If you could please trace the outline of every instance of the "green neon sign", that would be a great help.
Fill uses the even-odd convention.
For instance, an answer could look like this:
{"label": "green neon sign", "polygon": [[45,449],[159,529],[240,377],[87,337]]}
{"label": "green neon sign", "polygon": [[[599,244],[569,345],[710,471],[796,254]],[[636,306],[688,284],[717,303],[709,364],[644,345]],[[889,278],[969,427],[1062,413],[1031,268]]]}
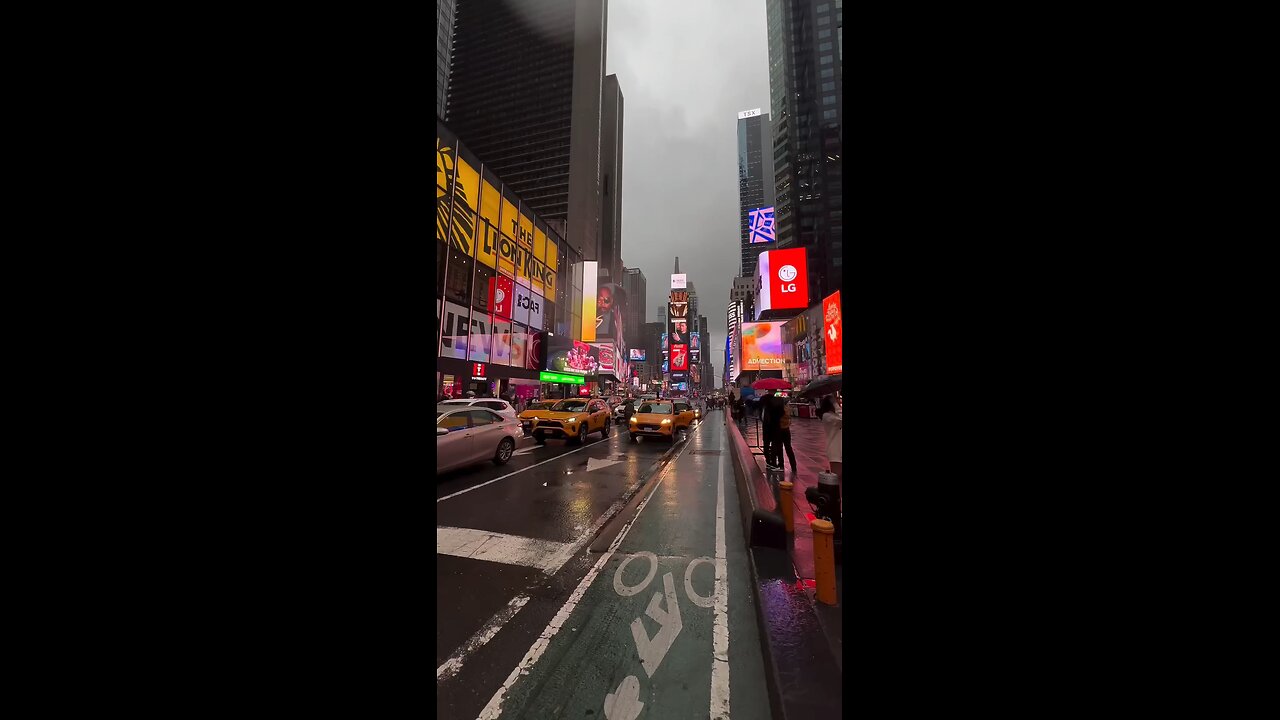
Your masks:
{"label": "green neon sign", "polygon": [[581,376],[548,372],[542,371],[539,376],[540,382],[575,384],[585,384],[585,379]]}

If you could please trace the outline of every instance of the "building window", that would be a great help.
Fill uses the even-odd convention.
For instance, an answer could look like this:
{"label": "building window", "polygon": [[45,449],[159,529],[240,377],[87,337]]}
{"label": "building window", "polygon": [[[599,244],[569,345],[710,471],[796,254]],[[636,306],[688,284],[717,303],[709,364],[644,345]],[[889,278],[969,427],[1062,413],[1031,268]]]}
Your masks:
{"label": "building window", "polygon": [[822,101],[823,105],[834,105],[836,98],[831,95],[827,95],[829,96],[824,96]]}
{"label": "building window", "polygon": [[835,87],[834,82],[827,82],[822,84],[821,89],[823,91],[834,91]]}
{"label": "building window", "polygon": [[825,51],[829,50],[833,47],[831,42],[824,42],[819,45],[819,51]]}
{"label": "building window", "polygon": [[445,297],[460,305],[469,306],[473,260],[471,257],[453,249],[450,253],[449,263],[446,272]]}
{"label": "building window", "polygon": [[829,15],[825,15],[818,18],[818,25],[828,25],[831,19]]}
{"label": "building window", "polygon": [[837,115],[837,110],[829,110],[828,111],[824,111],[823,116],[824,119],[835,119]]}
{"label": "building window", "polygon": [[820,64],[831,64],[833,59],[831,55],[825,55],[820,58]]}
{"label": "building window", "polygon": [[818,38],[821,39],[827,38],[831,36],[831,29],[823,29],[818,32]]}
{"label": "building window", "polygon": [[828,11],[830,7],[829,3],[825,3],[820,5],[816,8],[816,12],[820,13]]}
{"label": "building window", "polygon": [[832,78],[834,70],[829,68],[821,70],[820,77],[823,78]]}

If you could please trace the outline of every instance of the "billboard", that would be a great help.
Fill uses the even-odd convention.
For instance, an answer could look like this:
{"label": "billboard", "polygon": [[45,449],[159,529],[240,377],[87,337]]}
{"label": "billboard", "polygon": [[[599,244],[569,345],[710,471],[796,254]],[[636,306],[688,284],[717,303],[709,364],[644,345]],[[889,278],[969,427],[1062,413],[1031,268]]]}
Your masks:
{"label": "billboard", "polygon": [[629,350],[629,358],[633,361],[647,361],[647,354],[645,349],[633,348]]}
{"label": "billboard", "polygon": [[826,374],[842,374],[842,314],[840,293],[837,291],[823,300],[823,332],[827,369]]}
{"label": "billboard", "polygon": [[738,120],[745,119],[753,117],[761,116],[761,108],[756,108],[754,109],[741,111],[736,115]]}
{"label": "billboard", "polygon": [[691,332],[690,335],[690,351],[700,351],[701,348],[700,343],[700,332]]}
{"label": "billboard", "polygon": [[683,273],[671,275],[671,289],[685,289],[687,286],[687,274]]}
{"label": "billboard", "polygon": [[760,289],[759,304],[756,311],[757,319],[763,311],[785,309],[804,309],[808,307],[808,279],[805,247],[780,250],[771,250],[760,253],[757,269],[757,278]]}
{"label": "billboard", "polygon": [[613,343],[592,343],[591,356],[597,360],[597,372],[619,375],[618,369],[615,359],[615,349]]}
{"label": "billboard", "polygon": [[[529,327],[539,330],[543,329],[545,299],[539,294],[519,285],[514,285],[514,313],[511,317],[519,322],[526,323]],[[506,280],[499,276],[498,280]]]}
{"label": "billboard", "polygon": [[689,341],[689,334],[688,323],[685,319],[679,318],[672,318],[670,327],[669,340],[672,346],[678,344],[687,345]]}
{"label": "billboard", "polygon": [[512,309],[515,298],[514,288],[512,280],[505,277],[488,277],[489,302],[494,315],[508,319],[512,318]]}
{"label": "billboard", "polygon": [[[608,278],[600,278],[595,293],[595,340],[611,339],[618,340],[620,345],[625,347],[623,331],[627,299],[626,293],[621,285],[608,281]],[[584,302],[587,292],[584,285]],[[584,325],[586,320],[584,312]]]}
{"label": "billboard", "polygon": [[687,371],[689,366],[688,362],[689,358],[687,345],[679,344],[672,344],[670,364],[672,371]]}
{"label": "billboard", "polygon": [[749,243],[753,244],[760,243],[767,243],[776,241],[775,226],[775,208],[771,206],[748,210],[749,228]]}
{"label": "billboard", "polygon": [[598,261],[585,261],[580,264],[582,276],[582,313],[581,317],[582,325],[582,340],[589,343],[596,340],[597,317],[596,307],[597,301],[597,283]]}
{"label": "billboard", "polygon": [[665,332],[661,334],[661,350],[665,353],[668,349],[668,334]]}
{"label": "billboard", "polygon": [[743,371],[772,370],[784,370],[784,359],[781,339],[783,322],[753,322],[742,324],[741,334],[742,340],[741,354]]}
{"label": "billboard", "polygon": [[598,367],[598,353],[593,358],[591,345],[560,335],[555,335],[547,339],[546,361],[543,370],[550,372],[583,376],[595,373]]}

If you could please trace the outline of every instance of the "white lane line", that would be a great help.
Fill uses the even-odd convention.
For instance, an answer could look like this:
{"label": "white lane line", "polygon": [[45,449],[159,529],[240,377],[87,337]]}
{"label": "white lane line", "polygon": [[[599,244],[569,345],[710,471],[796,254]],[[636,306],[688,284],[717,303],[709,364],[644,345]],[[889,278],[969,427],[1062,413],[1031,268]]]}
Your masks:
{"label": "white lane line", "polygon": [[514,598],[503,608],[491,618],[488,622],[437,669],[437,682],[451,678],[461,670],[466,657],[492,639],[502,627],[506,625],[529,600],[528,596],[521,595]]}
{"label": "white lane line", "polygon": [[502,705],[506,694],[522,675],[528,675],[543,655],[551,641],[576,608],[582,597],[625,538],[631,528],[638,520],[642,511],[656,494],[659,487],[691,443],[687,439],[679,452],[665,468],[650,492],[640,503],[633,518],[625,525],[606,551],[584,577],[562,607],[544,629],[540,636],[478,715],[477,720],[496,720],[502,714]]}
{"label": "white lane line", "polygon": [[437,526],[437,553],[447,555],[539,569],[551,576],[576,552],[575,544],[505,534],[468,528],[443,527]]}
{"label": "white lane line", "polygon": [[728,657],[729,639],[727,619],[728,611],[727,560],[725,538],[725,454],[728,450],[727,443],[723,441],[719,460],[716,507],[714,617],[713,636],[714,640],[710,689],[710,720],[728,720],[730,713],[729,661]]}
{"label": "white lane line", "polygon": [[[459,672],[470,655],[482,647],[495,636],[500,629],[506,626],[515,615],[528,601],[528,597],[520,596],[513,599],[507,606],[500,610],[465,643],[458,648],[437,670],[437,682],[451,678]],[[640,487],[641,483],[637,482],[627,488],[623,495],[582,534],[571,545],[567,556],[572,557],[583,547],[593,540],[602,527],[614,517],[630,500],[634,491]]]}
{"label": "white lane line", "polygon": [[607,440],[600,440],[542,461],[491,480],[461,490],[437,499],[437,503],[463,494],[514,475],[577,452],[594,447],[602,443],[607,443]]}

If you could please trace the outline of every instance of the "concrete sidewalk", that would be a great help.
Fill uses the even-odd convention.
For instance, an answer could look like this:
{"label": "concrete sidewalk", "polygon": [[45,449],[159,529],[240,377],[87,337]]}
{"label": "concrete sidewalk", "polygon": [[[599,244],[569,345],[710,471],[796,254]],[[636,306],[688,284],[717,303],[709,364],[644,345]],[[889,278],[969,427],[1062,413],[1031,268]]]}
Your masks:
{"label": "concrete sidewalk", "polygon": [[792,446],[796,453],[799,473],[793,477],[784,451],[785,479],[793,481],[794,534],[778,540],[782,528],[773,489],[767,481],[763,455],[753,454],[761,449],[750,447],[756,440],[754,428],[745,433],[730,417],[725,418],[743,510],[743,531],[749,543],[759,537],[758,543],[777,543],[752,547],[752,564],[766,663],[766,669],[776,716],[789,720],[839,713],[842,701],[838,693],[833,698],[830,689],[842,684],[842,564],[836,564],[837,606],[817,603],[810,523],[813,514],[803,490],[817,485],[817,474],[827,468],[824,428],[817,419],[791,418]]}

